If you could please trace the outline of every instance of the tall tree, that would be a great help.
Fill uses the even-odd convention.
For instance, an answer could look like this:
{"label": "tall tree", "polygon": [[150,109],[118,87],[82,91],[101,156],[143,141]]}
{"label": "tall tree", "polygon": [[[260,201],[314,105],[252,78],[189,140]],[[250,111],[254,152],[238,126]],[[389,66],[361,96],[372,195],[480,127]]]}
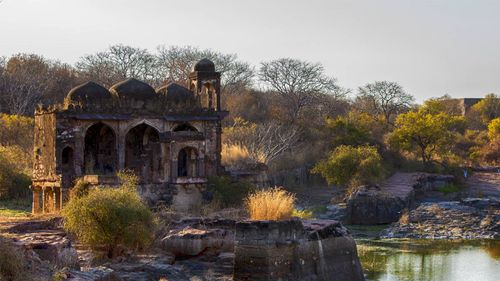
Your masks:
{"label": "tall tree", "polygon": [[329,94],[339,98],[345,96],[346,92],[336,84],[336,79],[325,74],[324,67],[320,64],[288,58],[282,58],[280,59],[262,63],[260,69],[259,74],[260,80],[266,84],[270,90],[277,92],[282,97],[288,112],[288,116],[292,122],[296,121],[303,109],[314,104],[321,95]]}
{"label": "tall tree", "polygon": [[189,46],[184,47],[174,46],[167,47],[165,46],[158,46],[157,62],[159,67],[160,75],[166,79],[177,83],[185,84],[194,64],[201,59],[206,58],[214,62],[217,71],[221,72],[221,90],[227,94],[234,94],[242,91],[242,89],[251,85],[254,75],[254,71],[250,64],[238,60],[236,54],[224,54],[208,49],[200,49]]}
{"label": "tall tree", "polygon": [[5,65],[3,76],[3,80],[1,94],[1,98],[6,111],[12,114],[25,115],[32,114],[37,103],[39,103],[46,92],[48,87],[49,74],[50,66],[47,60],[40,56],[32,54],[19,54],[10,58]]}
{"label": "tall tree", "polygon": [[158,79],[157,62],[155,56],[146,49],[137,48],[119,44],[110,47],[104,51],[82,57],[76,64],[76,68],[79,70],[80,74],[89,80],[93,80],[105,86],[109,86],[121,80],[128,78],[134,78],[145,81],[154,85],[158,84]]}
{"label": "tall tree", "polygon": [[418,110],[400,114],[396,119],[394,131],[390,134],[389,141],[393,147],[419,155],[423,163],[427,168],[431,162],[439,155],[443,158],[450,152],[457,139],[456,135],[463,127],[465,121],[462,116],[451,116],[444,112],[436,113],[429,113],[424,106]]}
{"label": "tall tree", "polygon": [[384,81],[375,81],[377,82],[366,84],[365,86],[359,87],[355,102],[359,110],[368,113],[377,118],[377,117],[382,116],[385,122],[392,125],[395,116],[409,109],[412,105],[414,101],[413,96],[405,92],[402,86],[394,82]]}

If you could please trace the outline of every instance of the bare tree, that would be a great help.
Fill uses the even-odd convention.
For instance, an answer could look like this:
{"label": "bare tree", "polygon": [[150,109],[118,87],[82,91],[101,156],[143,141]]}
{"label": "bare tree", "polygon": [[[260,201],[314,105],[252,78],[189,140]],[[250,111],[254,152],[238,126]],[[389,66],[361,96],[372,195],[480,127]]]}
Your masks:
{"label": "bare tree", "polygon": [[259,76],[261,81],[265,83],[270,89],[277,92],[283,97],[289,112],[289,116],[293,123],[297,119],[303,108],[313,105],[321,95],[330,94],[336,97],[342,97],[346,93],[336,83],[336,79],[328,76],[324,73],[324,69],[321,64],[287,58],[280,59],[262,63],[260,69]]}
{"label": "bare tree", "polygon": [[359,87],[357,96],[355,102],[357,108],[362,111],[370,114],[377,119],[381,115],[388,124],[393,124],[393,118],[399,114],[409,109],[412,105],[414,101],[414,97],[404,91],[403,87],[394,82],[384,81],[376,81],[376,82],[364,85],[366,86]]}
{"label": "bare tree", "polygon": [[236,118],[234,123],[231,128],[226,128],[225,143],[229,145],[237,145],[245,148],[249,151],[250,158],[257,162],[268,164],[283,154],[284,152],[293,148],[298,144],[300,133],[299,129],[295,126],[289,124],[285,125],[279,123],[275,121],[270,121],[258,124],[248,122],[240,118]]}
{"label": "bare tree", "polygon": [[76,63],[76,67],[82,76],[102,84],[105,86],[110,86],[120,80],[128,78],[134,78],[154,84],[158,84],[158,79],[157,62],[155,56],[146,49],[132,47],[119,44],[110,47],[106,51],[100,52],[82,57],[80,61]]}
{"label": "bare tree", "polygon": [[14,114],[29,115],[33,113],[36,104],[40,102],[47,89],[48,74],[50,67],[48,62],[43,57],[36,55],[21,54],[11,57],[6,63],[3,76],[3,89],[1,93],[3,101],[8,112]]}
{"label": "bare tree", "polygon": [[239,61],[235,54],[224,54],[207,49],[203,50],[189,46],[184,47],[172,46],[168,47],[162,46],[158,46],[157,62],[162,76],[169,80],[183,84],[187,83],[186,79],[191,72],[194,64],[202,58],[210,59],[214,62],[217,71],[221,72],[221,83],[222,91],[228,94],[233,94],[237,93],[242,89],[251,85],[254,74],[253,68],[247,63]]}

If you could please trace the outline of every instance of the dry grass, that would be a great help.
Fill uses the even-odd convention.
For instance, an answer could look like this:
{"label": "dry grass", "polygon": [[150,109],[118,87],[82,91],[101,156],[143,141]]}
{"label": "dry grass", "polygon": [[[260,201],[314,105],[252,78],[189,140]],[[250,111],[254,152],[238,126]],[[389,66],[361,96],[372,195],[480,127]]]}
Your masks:
{"label": "dry grass", "polygon": [[239,165],[251,162],[250,158],[250,154],[247,148],[239,145],[233,145],[223,144],[221,153],[222,161],[223,165],[228,166],[239,166]]}
{"label": "dry grass", "polygon": [[246,200],[246,206],[251,220],[285,220],[291,218],[294,208],[295,198],[294,194],[288,192],[279,186],[274,188],[265,190],[260,190],[249,195]]}
{"label": "dry grass", "polygon": [[401,218],[400,216],[399,223],[402,225],[406,225],[410,224],[410,217],[409,210],[406,208],[405,208],[402,213]]}

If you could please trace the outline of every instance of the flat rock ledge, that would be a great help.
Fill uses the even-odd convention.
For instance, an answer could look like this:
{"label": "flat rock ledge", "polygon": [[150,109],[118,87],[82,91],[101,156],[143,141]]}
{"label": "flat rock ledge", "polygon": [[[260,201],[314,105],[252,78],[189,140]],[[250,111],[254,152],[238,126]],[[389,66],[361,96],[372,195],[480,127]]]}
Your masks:
{"label": "flat rock ledge", "polygon": [[403,216],[400,221],[392,224],[389,228],[381,232],[381,238],[414,238],[437,239],[500,239],[500,200],[493,198],[486,199],[478,198],[467,198],[460,201],[451,201],[435,203],[423,203],[417,208],[409,212],[407,217]]}

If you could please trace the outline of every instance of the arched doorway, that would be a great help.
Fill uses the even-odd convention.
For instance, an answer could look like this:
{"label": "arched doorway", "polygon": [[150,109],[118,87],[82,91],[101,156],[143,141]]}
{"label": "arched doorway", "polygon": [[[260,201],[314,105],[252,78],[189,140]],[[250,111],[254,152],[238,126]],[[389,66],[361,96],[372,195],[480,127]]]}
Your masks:
{"label": "arched doorway", "polygon": [[83,174],[92,175],[92,174],[103,175],[116,173],[117,167],[117,160],[116,137],[114,131],[108,126],[102,123],[97,123],[88,128],[85,137],[84,159]]}
{"label": "arched doorway", "polygon": [[185,147],[179,151],[177,165],[178,163],[178,172],[177,170],[178,177],[194,177],[198,176],[198,154],[195,148],[189,147]]}
{"label": "arched doorway", "polygon": [[73,148],[69,147],[65,147],[62,151],[61,159],[62,179],[62,186],[65,188],[69,188],[72,184],[73,181],[75,177],[74,162],[74,152]]}
{"label": "arched doorway", "polygon": [[156,182],[161,177],[162,167],[161,149],[159,139],[159,132],[154,128],[146,124],[141,124],[129,130],[126,136],[125,167],[134,171],[138,175],[140,176],[142,181],[147,183]]}

